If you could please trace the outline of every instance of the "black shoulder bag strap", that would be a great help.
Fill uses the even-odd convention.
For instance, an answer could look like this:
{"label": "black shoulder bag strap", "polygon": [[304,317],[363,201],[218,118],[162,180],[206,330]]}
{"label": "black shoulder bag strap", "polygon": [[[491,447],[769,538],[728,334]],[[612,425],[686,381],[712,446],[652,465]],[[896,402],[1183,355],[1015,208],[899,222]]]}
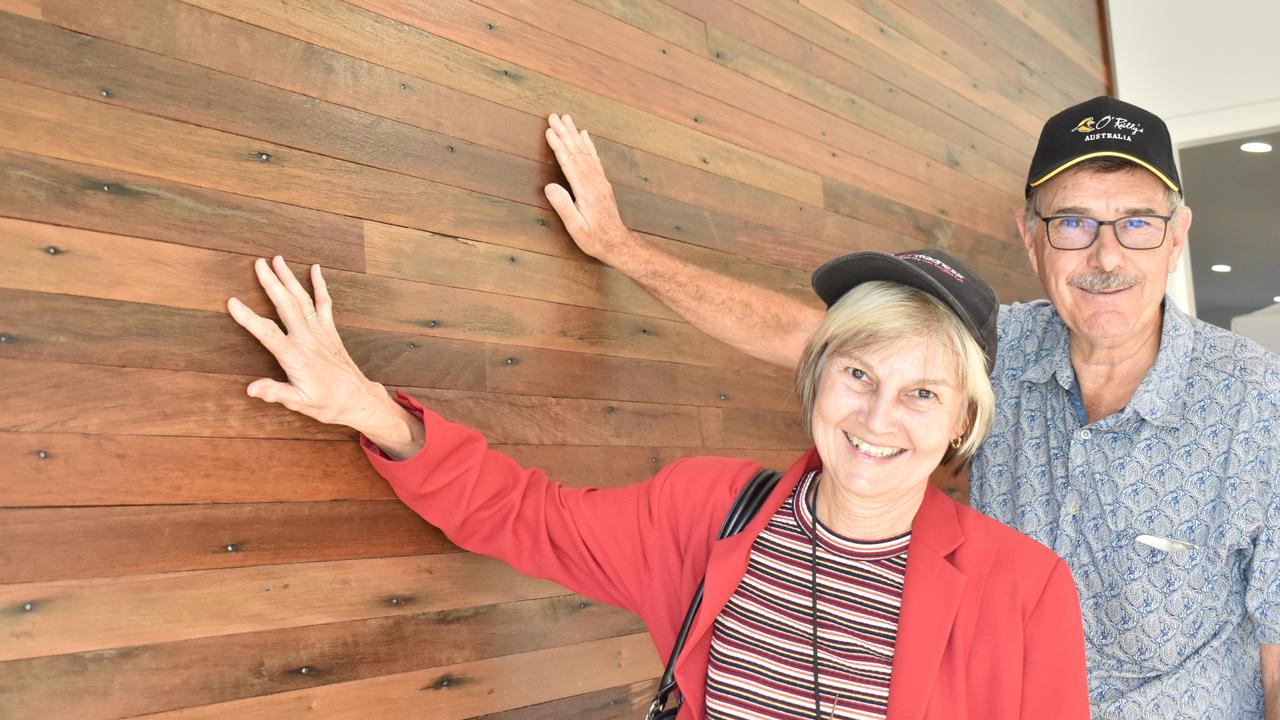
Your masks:
{"label": "black shoulder bag strap", "polygon": [[[657,694],[645,716],[646,720],[674,720],[683,704],[683,696],[679,693],[674,676],[676,661],[682,650],[703,598],[704,583],[700,583],[688,609],[666,667],[659,684]],[[718,538],[723,539],[739,533],[751,520],[782,477],[781,473],[766,468],[758,471],[744,487],[731,507],[721,527]],[[677,693],[674,707],[665,708],[672,692]]]}

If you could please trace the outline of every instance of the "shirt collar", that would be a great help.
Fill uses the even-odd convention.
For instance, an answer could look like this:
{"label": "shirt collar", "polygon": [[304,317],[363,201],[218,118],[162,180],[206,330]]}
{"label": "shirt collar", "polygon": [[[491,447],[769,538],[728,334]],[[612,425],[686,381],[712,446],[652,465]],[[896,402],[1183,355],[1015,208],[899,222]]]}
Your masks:
{"label": "shirt collar", "polygon": [[[1146,420],[1154,424],[1171,427],[1178,425],[1185,392],[1185,372],[1188,367],[1194,340],[1193,321],[1166,297],[1164,301],[1160,346],[1155,360],[1128,405]],[[1069,331],[1055,309],[1050,316],[1038,347],[1028,358],[1026,368],[1020,377],[1021,381],[1042,383],[1055,376],[1062,388],[1070,392],[1075,380],[1074,369],[1071,365]]]}

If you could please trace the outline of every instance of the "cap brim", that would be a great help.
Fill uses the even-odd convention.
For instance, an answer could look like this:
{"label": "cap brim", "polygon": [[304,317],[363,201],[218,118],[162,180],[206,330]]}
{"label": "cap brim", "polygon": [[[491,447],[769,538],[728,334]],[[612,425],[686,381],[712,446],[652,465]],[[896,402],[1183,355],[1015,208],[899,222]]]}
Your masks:
{"label": "cap brim", "polygon": [[1062,172],[1082,162],[1099,157],[1117,157],[1134,163],[1148,170],[1154,174],[1167,186],[1175,192],[1181,192],[1180,188],[1165,174],[1148,163],[1131,155],[1113,151],[1100,151],[1079,156],[1056,167],[1033,182],[1028,183],[1028,187],[1036,187],[1046,182]]}

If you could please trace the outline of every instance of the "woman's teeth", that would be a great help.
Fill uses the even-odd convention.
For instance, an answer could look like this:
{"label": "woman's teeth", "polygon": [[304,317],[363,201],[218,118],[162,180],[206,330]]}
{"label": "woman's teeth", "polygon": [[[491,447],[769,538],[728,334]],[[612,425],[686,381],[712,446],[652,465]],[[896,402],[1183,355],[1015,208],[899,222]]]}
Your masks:
{"label": "woman's teeth", "polygon": [[882,458],[892,457],[905,451],[905,449],[886,446],[881,446],[869,444],[854,436],[846,432],[846,437],[852,446],[864,453],[873,457]]}

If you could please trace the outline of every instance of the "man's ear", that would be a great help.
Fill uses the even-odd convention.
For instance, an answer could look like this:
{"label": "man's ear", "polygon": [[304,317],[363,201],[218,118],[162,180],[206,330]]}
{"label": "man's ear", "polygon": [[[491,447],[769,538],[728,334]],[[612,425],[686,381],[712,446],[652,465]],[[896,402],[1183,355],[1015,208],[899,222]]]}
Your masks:
{"label": "man's ear", "polygon": [[1015,219],[1029,262],[1034,274],[1038,275],[1038,259],[1035,249],[1034,233],[1037,228],[1034,223],[1038,220],[1024,208],[1015,214]]}
{"label": "man's ear", "polygon": [[1169,259],[1168,272],[1172,273],[1177,270],[1181,257],[1185,254],[1192,220],[1192,212],[1190,208],[1185,206],[1180,208],[1174,222],[1170,240],[1171,248]]}

